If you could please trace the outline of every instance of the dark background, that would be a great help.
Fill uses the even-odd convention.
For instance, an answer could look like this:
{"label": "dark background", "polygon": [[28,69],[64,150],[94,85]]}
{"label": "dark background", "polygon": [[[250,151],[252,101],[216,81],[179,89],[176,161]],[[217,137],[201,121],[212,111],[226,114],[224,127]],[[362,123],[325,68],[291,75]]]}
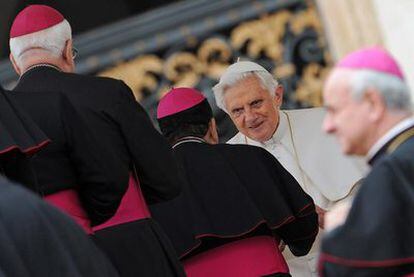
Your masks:
{"label": "dark background", "polygon": [[32,0],[0,0],[0,59],[7,57],[9,55],[8,38],[11,25],[14,18],[25,6],[32,4],[44,4],[55,8],[60,11],[71,24],[74,36],[85,31],[135,15],[158,7],[180,1],[181,0]]}

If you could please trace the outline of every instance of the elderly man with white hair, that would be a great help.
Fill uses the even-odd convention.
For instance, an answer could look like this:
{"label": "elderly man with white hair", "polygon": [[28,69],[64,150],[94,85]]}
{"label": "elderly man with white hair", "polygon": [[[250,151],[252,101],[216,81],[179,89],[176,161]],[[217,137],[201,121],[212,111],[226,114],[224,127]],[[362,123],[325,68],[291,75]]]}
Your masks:
{"label": "elderly man with white hair", "polygon": [[[105,151],[100,152],[101,156],[107,153],[113,154],[111,160],[115,165],[105,172],[117,172],[119,186],[116,191],[121,197],[116,201],[115,214],[105,221],[93,225],[94,238],[100,248],[106,253],[122,276],[183,276],[184,272],[167,237],[151,217],[147,204],[164,201],[174,198],[180,193],[182,181],[169,144],[155,129],[145,111],[136,101],[130,88],[120,80],[75,74],[71,29],[68,21],[56,9],[43,5],[29,5],[16,16],[10,31],[10,58],[16,71],[21,76],[14,91],[23,95],[21,98],[45,124],[50,120],[48,108],[40,109],[41,104],[46,107],[47,103],[36,96],[44,92],[55,94],[60,93],[70,100],[102,144]],[[59,173],[41,167],[46,177],[38,180],[40,185],[49,181],[46,176]],[[113,198],[117,194],[101,189]],[[84,154],[87,155],[89,149],[85,149]],[[29,101],[29,95],[34,99]],[[94,199],[98,204],[100,199]]]}
{"label": "elderly man with white hair", "polygon": [[[363,176],[365,169],[363,164],[341,154],[339,146],[334,140],[321,132],[321,128],[324,112],[322,108],[285,111],[280,109],[283,98],[283,89],[268,71],[258,64],[247,61],[241,61],[232,65],[225,71],[217,85],[213,88],[216,99],[217,105],[229,115],[239,131],[228,143],[235,144],[247,144],[262,147],[274,155],[279,161],[296,179],[302,187],[313,199],[318,207],[320,225],[323,229],[323,220],[324,212],[330,209],[337,202],[350,196],[356,182]],[[294,257],[288,250],[284,251],[292,276],[316,276],[317,272],[316,266],[319,244],[318,237],[313,248],[306,257]]]}
{"label": "elderly man with white hair", "polygon": [[[326,219],[333,231],[328,231],[323,241],[319,267],[323,276],[376,276],[414,276],[414,122],[410,92],[403,74],[394,58],[385,49],[378,47],[369,47],[351,53],[338,63],[328,78],[324,90],[324,102],[328,110],[322,127],[326,132],[335,135],[340,143],[345,154],[365,156],[372,167],[371,171],[363,181],[359,191],[355,197],[350,211],[344,207],[332,211]],[[332,224],[331,216],[334,220]]]}

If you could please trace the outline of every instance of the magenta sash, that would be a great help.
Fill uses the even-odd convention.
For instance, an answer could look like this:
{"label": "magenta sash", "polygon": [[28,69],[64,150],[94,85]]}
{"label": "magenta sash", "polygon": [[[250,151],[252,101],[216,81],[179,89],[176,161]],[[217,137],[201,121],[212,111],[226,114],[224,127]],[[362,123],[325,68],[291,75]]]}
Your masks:
{"label": "magenta sash", "polygon": [[228,243],[221,246],[202,253],[183,261],[184,268],[188,277],[206,277],[210,276],[221,277],[235,276],[242,277],[251,277],[267,275],[275,273],[288,273],[289,270],[285,260],[278,248],[278,243],[273,237],[267,236],[257,236]]}
{"label": "magenta sash", "polygon": [[121,201],[120,205],[117,210],[114,216],[108,220],[104,223],[93,227],[93,231],[96,231],[117,225],[142,219],[151,217],[150,213],[140,188],[139,181],[134,178],[131,173],[129,180],[128,188]]}
{"label": "magenta sash", "polygon": [[90,221],[79,200],[78,194],[75,190],[70,189],[62,191],[56,193],[45,196],[43,198],[45,201],[61,210],[67,214],[77,223],[82,227],[87,234],[93,233],[91,226]]}

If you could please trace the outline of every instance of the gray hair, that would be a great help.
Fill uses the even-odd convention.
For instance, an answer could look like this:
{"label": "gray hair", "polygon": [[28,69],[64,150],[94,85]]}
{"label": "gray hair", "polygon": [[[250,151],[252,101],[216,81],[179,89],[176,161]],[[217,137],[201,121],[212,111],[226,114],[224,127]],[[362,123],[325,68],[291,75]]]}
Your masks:
{"label": "gray hair", "polygon": [[228,112],[225,106],[224,99],[224,95],[226,90],[231,87],[235,85],[242,80],[252,76],[256,76],[260,82],[262,88],[268,91],[270,95],[274,96],[278,83],[276,79],[267,71],[262,70],[260,71],[250,71],[241,73],[225,74],[223,75],[218,84],[213,87],[213,90],[217,106],[221,109],[227,113]]}
{"label": "gray hair", "polygon": [[412,107],[410,89],[404,81],[395,76],[370,70],[359,70],[352,76],[351,87],[351,92],[354,99],[361,100],[367,89],[372,88],[378,91],[381,95],[386,105],[390,110],[405,111],[412,111]]}
{"label": "gray hair", "polygon": [[62,54],[67,40],[72,39],[71,29],[70,25],[67,20],[63,20],[62,22],[44,30],[10,39],[9,43],[11,52],[17,64],[20,65],[23,58],[24,58],[25,54],[32,50],[36,50],[37,49],[49,52],[52,55],[59,58]]}

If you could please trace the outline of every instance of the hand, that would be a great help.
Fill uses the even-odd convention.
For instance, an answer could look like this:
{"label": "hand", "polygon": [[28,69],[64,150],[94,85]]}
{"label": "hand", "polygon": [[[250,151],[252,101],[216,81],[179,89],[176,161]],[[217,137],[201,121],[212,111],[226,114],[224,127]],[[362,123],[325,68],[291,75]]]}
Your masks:
{"label": "hand", "polygon": [[324,229],[325,221],[325,216],[326,210],[325,210],[320,207],[316,205],[315,204],[315,208],[317,215],[318,213],[318,224],[321,229]]}
{"label": "hand", "polygon": [[352,203],[351,201],[347,201],[345,202],[341,202],[335,205],[331,211],[330,211],[326,214],[325,223],[326,231],[329,231],[343,224],[344,224],[350,210]]}

